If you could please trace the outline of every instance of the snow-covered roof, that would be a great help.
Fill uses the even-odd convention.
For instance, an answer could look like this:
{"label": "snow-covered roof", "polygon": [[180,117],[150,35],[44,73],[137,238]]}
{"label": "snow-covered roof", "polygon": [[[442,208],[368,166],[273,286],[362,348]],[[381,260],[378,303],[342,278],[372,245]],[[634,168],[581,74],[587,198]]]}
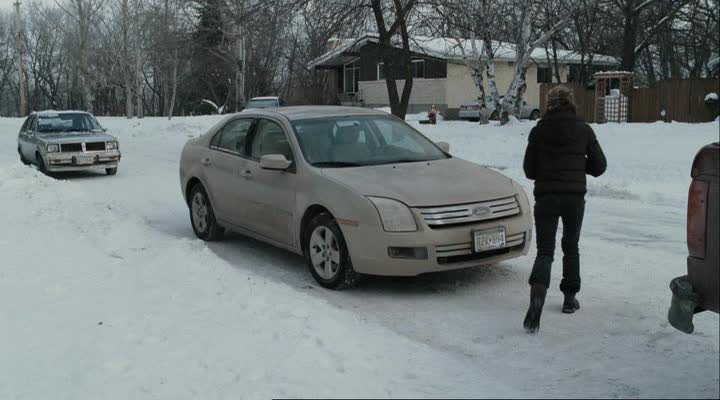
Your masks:
{"label": "snow-covered roof", "polygon": [[91,114],[86,111],[78,110],[44,110],[40,111],[34,111],[30,114],[33,114],[39,117],[51,117],[63,114]]}
{"label": "snow-covered roof", "polygon": [[251,101],[254,100],[277,100],[280,98],[277,96],[266,96],[262,97],[255,97],[250,99]]}
{"label": "snow-covered roof", "polygon": [[[461,62],[463,58],[463,49],[470,58],[473,52],[472,39],[435,38],[422,36],[415,36],[410,38],[410,47],[413,52],[454,62]],[[309,63],[309,68],[339,66],[348,63],[357,57],[356,51],[368,43],[376,43],[380,40],[376,34],[369,34],[357,39],[333,39],[336,47]],[[497,61],[516,61],[516,48],[515,44],[505,42],[493,41],[492,46]],[[557,49],[558,62],[562,64],[579,64],[582,59],[581,55],[575,51]],[[592,56],[594,65],[618,65],[618,60],[611,56],[596,54]],[[534,48],[531,53],[531,60],[540,63],[546,63],[549,55],[544,48]],[[475,44],[478,51],[482,51],[484,44],[483,40],[475,40]],[[400,43],[395,45],[400,48]]]}

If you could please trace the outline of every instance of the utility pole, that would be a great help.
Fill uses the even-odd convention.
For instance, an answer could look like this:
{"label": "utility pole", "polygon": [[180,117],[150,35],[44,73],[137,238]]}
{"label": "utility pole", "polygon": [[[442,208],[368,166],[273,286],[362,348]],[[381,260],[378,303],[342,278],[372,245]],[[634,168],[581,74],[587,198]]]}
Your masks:
{"label": "utility pole", "polygon": [[21,15],[20,8],[21,2],[17,0],[14,4],[16,8],[17,14],[18,49],[19,55],[18,61],[19,75],[20,107],[20,116],[23,117],[26,115],[26,104],[24,80],[23,52],[22,26],[21,21]]}

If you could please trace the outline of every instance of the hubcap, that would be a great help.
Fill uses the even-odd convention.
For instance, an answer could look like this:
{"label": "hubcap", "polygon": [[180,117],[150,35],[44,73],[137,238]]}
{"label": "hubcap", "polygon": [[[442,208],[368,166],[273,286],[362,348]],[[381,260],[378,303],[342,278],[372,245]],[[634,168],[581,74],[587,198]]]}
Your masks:
{"label": "hubcap", "polygon": [[197,192],[193,197],[191,204],[191,210],[193,217],[193,223],[196,229],[200,232],[205,232],[208,225],[208,209],[205,197],[201,192]]}
{"label": "hubcap", "polygon": [[337,240],[331,230],[324,226],[320,226],[315,229],[311,235],[309,249],[312,264],[317,274],[324,279],[332,279],[337,275],[340,264],[340,252]]}

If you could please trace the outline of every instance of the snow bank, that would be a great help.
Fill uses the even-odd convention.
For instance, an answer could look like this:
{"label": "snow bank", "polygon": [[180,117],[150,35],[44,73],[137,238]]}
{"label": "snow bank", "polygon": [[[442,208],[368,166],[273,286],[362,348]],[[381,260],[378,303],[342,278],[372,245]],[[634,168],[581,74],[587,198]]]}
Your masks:
{"label": "snow bank", "polygon": [[712,101],[718,101],[720,98],[717,93],[713,92],[712,92],[708,94],[707,94],[704,99],[705,102]]}
{"label": "snow bank", "polygon": [[[421,113],[410,114],[406,114],[405,121],[415,121],[426,120],[428,119],[427,112],[419,112]],[[375,108],[375,110],[382,111],[386,113],[391,114],[392,113],[390,107],[385,107],[381,108]],[[437,121],[440,121],[444,119],[440,112],[438,112],[437,117]]]}

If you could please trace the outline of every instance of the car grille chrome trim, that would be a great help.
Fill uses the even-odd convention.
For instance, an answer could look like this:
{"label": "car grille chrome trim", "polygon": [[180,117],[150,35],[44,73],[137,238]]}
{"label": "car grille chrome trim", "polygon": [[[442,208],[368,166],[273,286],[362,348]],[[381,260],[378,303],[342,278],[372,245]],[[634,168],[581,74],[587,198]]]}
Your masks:
{"label": "car grille chrome trim", "polygon": [[516,196],[513,196],[489,201],[449,206],[435,207],[417,207],[426,224],[431,227],[441,227],[449,225],[464,224],[477,222],[512,216],[516,215],[520,213],[520,207]]}
{"label": "car grille chrome trim", "polygon": [[66,143],[60,144],[60,152],[67,153],[79,153],[95,151],[106,151],[106,142],[81,142],[79,143]]}
{"label": "car grille chrome trim", "polygon": [[61,152],[81,152],[83,151],[81,143],[65,143],[60,145]]}
{"label": "car grille chrome trim", "polygon": [[[471,242],[457,244],[441,245],[435,246],[436,256],[439,257],[450,257],[474,254],[473,243]],[[525,233],[523,232],[518,234],[510,235],[506,236],[506,244],[504,248],[510,248],[522,245],[525,243]]]}

